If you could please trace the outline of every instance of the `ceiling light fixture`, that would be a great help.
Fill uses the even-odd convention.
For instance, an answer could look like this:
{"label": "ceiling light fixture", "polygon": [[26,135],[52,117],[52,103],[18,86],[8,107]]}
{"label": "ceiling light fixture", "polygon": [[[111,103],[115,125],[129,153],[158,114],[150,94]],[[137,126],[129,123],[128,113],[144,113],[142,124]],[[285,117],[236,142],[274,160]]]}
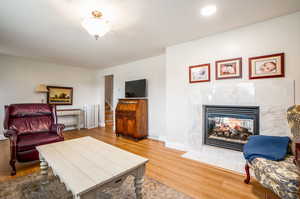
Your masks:
{"label": "ceiling light fixture", "polygon": [[201,9],[201,15],[204,16],[210,16],[215,13],[217,9],[215,5],[208,5],[210,6],[206,6]]}
{"label": "ceiling light fixture", "polygon": [[86,30],[88,33],[94,36],[96,40],[100,37],[104,36],[106,33],[110,31],[111,27],[108,21],[104,19],[103,18],[103,14],[99,11],[93,11],[91,17],[88,17],[83,20],[82,25]]}

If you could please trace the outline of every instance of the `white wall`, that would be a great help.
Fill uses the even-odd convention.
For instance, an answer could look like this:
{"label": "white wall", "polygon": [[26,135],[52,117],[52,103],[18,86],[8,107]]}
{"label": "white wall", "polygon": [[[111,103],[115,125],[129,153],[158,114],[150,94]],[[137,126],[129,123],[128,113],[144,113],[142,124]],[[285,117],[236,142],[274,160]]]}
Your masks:
{"label": "white wall", "polygon": [[46,100],[46,94],[34,93],[35,87],[39,84],[43,84],[57,86],[62,86],[73,87],[73,106],[58,106],[58,108],[82,108],[84,104],[99,104],[99,98],[100,94],[97,87],[95,72],[91,70],[61,65],[42,62],[23,58],[4,55],[0,55],[0,129],[3,129],[4,105],[15,103],[40,103],[42,98]]}
{"label": "white wall", "polygon": [[[202,120],[201,109],[202,105],[208,103],[222,105],[237,103],[243,105],[260,105],[265,107],[262,114],[266,114],[275,126],[276,122],[282,124],[279,128],[287,128],[286,122],[281,122],[281,119],[285,121],[285,107],[294,103],[293,79],[295,81],[296,99],[296,103],[300,104],[300,67],[299,63],[300,59],[300,12],[294,14],[277,18],[271,20],[211,36],[201,39],[173,46],[167,48],[166,53],[166,124],[167,140],[170,146],[177,148],[187,148],[194,144],[194,140],[201,140],[196,144],[201,145],[202,133]],[[248,80],[248,57],[265,55],[283,52],[286,54],[286,78],[279,79]],[[214,61],[228,58],[243,57],[243,80],[215,80],[215,66]],[[207,83],[189,84],[188,75],[188,67],[192,65],[204,64],[211,63],[211,82]],[[214,100],[209,100],[213,94],[215,91]],[[269,122],[265,122],[262,125],[266,130],[271,127],[265,127],[263,125]],[[283,114],[278,115],[276,109]],[[225,99],[223,104],[221,98]],[[283,136],[287,132],[282,132]],[[277,107],[270,108],[273,105]],[[276,134],[280,135],[281,131]]]}
{"label": "white wall", "polygon": [[[165,55],[158,56],[149,58],[126,64],[108,68],[103,70],[98,70],[98,76],[100,80],[101,90],[101,102],[103,107],[104,100],[103,96],[104,92],[104,75],[114,75],[114,103],[113,105],[115,110],[115,108],[119,98],[124,98],[125,92],[125,81],[141,79],[148,79],[148,101],[149,105],[148,109],[149,129],[149,137],[159,139],[163,139],[165,132]],[[102,107],[102,118],[104,118],[104,110]]]}

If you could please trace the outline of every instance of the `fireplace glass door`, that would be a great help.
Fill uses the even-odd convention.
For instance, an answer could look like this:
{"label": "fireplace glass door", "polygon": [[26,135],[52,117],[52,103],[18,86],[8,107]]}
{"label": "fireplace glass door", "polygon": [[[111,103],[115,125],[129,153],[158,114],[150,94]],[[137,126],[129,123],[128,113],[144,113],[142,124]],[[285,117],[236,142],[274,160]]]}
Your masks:
{"label": "fireplace glass door", "polygon": [[204,122],[205,124],[205,144],[211,145],[237,150],[242,150],[243,145],[247,142],[249,136],[256,135],[258,134],[258,121],[259,113],[257,107],[233,107],[219,106],[215,107],[209,106],[205,106]]}

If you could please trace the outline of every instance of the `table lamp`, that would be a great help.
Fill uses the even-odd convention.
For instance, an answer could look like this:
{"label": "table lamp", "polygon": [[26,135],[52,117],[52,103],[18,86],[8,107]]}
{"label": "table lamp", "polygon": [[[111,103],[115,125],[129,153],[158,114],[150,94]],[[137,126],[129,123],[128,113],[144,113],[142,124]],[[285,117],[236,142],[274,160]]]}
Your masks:
{"label": "table lamp", "polygon": [[[48,93],[48,90],[46,85],[44,84],[40,84],[36,87],[35,92],[38,93]],[[45,103],[44,99],[42,99],[41,102],[44,103]]]}

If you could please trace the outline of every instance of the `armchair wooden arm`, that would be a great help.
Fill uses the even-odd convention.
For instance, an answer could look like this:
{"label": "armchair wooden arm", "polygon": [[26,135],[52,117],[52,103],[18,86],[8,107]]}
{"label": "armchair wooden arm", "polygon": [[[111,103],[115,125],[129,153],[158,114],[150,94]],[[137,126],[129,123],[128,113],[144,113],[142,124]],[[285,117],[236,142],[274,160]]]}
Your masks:
{"label": "armchair wooden arm", "polygon": [[4,132],[4,136],[8,138],[13,137],[11,136],[16,136],[17,134],[17,132],[13,130],[5,130]]}
{"label": "armchair wooden arm", "polygon": [[295,141],[295,162],[299,168],[300,166],[300,138],[297,138]]}
{"label": "armchair wooden arm", "polygon": [[17,145],[17,141],[18,135],[17,137],[17,132],[13,130],[5,130],[4,135],[5,137],[9,138],[10,142],[11,159],[9,163],[10,164],[12,168],[11,175],[15,175],[16,173],[16,169],[15,164],[16,160],[16,156],[17,148],[16,150]]}
{"label": "armchair wooden arm", "polygon": [[62,133],[65,127],[65,125],[63,124],[53,124],[51,128],[51,131],[58,134],[60,137],[63,137],[63,134]]}

